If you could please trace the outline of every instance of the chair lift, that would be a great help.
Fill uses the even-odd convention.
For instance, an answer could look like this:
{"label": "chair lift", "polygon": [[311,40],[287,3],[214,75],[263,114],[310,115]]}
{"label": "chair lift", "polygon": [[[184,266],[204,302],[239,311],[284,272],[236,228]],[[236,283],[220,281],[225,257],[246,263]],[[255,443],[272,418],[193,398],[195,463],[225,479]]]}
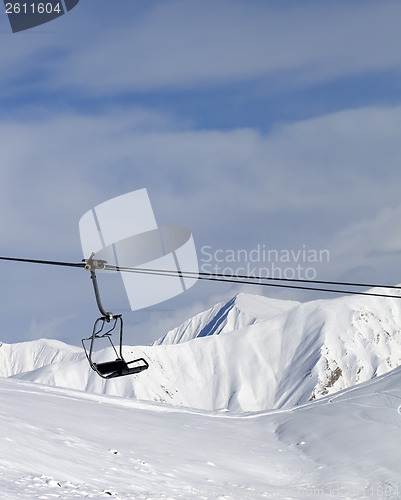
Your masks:
{"label": "chair lift", "polygon": [[[149,366],[148,362],[143,358],[139,358],[128,362],[124,359],[122,351],[123,327],[122,314],[114,315],[110,312],[106,312],[101,302],[95,269],[105,270],[107,261],[94,259],[94,252],[90,257],[86,262],[85,269],[90,271],[90,275],[94,289],[97,305],[102,316],[95,321],[91,337],[82,340],[82,344],[87,358],[92,369],[101,377],[107,379],[139,373],[147,369]],[[92,358],[94,344],[99,339],[108,339],[117,359],[99,363],[95,363]],[[116,329],[119,334],[119,348],[117,350],[112,340],[112,334]],[[90,342],[88,347],[85,342]]]}

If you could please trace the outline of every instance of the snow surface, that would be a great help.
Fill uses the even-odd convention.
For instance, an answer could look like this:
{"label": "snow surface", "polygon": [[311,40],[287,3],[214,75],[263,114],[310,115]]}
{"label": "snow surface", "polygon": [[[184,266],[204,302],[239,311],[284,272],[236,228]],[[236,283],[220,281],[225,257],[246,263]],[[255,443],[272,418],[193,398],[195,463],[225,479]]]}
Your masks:
{"label": "snow surface", "polygon": [[3,403],[0,407],[0,498],[8,500],[94,498],[137,499],[186,499],[251,500],[265,498],[294,499],[329,499],[400,498],[401,474],[399,465],[401,460],[401,368],[365,384],[296,408],[249,414],[235,415],[225,412],[203,412],[154,403],[91,394],[11,379],[0,379],[0,396]]}
{"label": "snow surface", "polygon": [[[231,411],[256,411],[292,407],[371,379],[387,372],[401,364],[401,300],[360,295],[300,303],[275,300],[251,295],[240,294],[225,304],[220,304],[196,316],[180,327],[168,333],[157,345],[144,347],[125,347],[126,359],[143,356],[149,361],[150,369],[138,375],[106,381],[90,370],[83,353],[76,348],[54,341],[38,341],[11,345],[3,344],[0,348],[0,376],[14,376],[20,379],[96,393],[170,403],[176,405],[206,410],[227,409]],[[103,349],[98,355],[98,361],[113,359],[113,353]]]}
{"label": "snow surface", "polygon": [[[173,330],[154,346],[125,348],[127,355],[144,356],[149,360],[150,369],[138,375],[105,381],[91,371],[82,350],[51,339],[0,346],[0,500],[93,498],[186,500],[190,499],[249,500],[265,498],[294,499],[342,499],[401,498],[401,365],[401,301],[397,299],[357,296],[298,304],[241,294],[225,304],[220,304]],[[99,360],[111,358],[110,351],[98,352]]]}

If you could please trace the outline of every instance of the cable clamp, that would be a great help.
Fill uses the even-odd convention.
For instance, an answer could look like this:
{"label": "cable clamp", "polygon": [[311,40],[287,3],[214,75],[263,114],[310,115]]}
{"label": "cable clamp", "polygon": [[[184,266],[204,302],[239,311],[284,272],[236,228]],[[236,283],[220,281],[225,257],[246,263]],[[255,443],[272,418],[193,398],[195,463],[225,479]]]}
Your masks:
{"label": "cable clamp", "polygon": [[85,262],[85,269],[91,271],[96,269],[105,270],[107,262],[106,260],[94,259],[93,257],[95,256],[95,252],[92,252],[91,256],[87,259],[83,259],[83,262]]}

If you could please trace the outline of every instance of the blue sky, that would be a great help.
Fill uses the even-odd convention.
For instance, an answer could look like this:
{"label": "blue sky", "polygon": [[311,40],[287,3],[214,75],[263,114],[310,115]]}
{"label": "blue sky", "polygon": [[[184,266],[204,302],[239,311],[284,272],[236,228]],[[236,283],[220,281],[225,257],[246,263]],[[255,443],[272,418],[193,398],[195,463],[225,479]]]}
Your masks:
{"label": "blue sky", "polygon": [[[401,283],[400,182],[401,142],[401,34],[399,28],[400,2],[342,1],[186,1],[83,0],[71,11],[57,20],[26,32],[11,34],[6,15],[1,16],[0,129],[2,181],[0,185],[2,255],[77,261],[81,259],[77,220],[92,206],[129,191],[147,187],[159,224],[185,225],[192,230],[199,253],[204,246],[217,250],[255,249],[259,244],[271,249],[329,249],[331,261],[314,264],[318,279]],[[1,308],[4,320],[3,340],[8,342],[51,336],[74,343],[87,334],[97,313],[88,277],[84,272],[4,263]],[[127,314],[127,329],[133,343],[149,343],[186,318],[241,290],[227,285],[199,283],[186,294],[159,306],[166,310]],[[304,300],[325,296],[254,288],[246,290],[276,297]]]}

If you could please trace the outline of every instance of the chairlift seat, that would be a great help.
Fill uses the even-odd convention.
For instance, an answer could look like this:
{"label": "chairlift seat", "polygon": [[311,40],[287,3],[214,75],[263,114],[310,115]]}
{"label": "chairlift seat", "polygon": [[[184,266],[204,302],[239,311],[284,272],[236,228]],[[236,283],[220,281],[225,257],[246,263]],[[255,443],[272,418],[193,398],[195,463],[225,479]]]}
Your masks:
{"label": "chairlift seat", "polygon": [[115,359],[117,360],[100,363],[94,363],[95,368],[96,366],[96,371],[97,371],[102,375],[106,375],[114,372],[118,372],[121,375],[125,374],[125,373],[129,368],[127,364],[124,360],[120,359]]}
{"label": "chairlift seat", "polygon": [[[150,367],[148,363],[143,357],[126,362],[123,356],[123,347],[122,343],[123,329],[123,323],[121,315],[109,315],[100,317],[96,320],[93,329],[92,336],[86,339],[82,339],[82,343],[87,358],[92,369],[101,377],[107,379],[140,373]],[[107,339],[116,357],[115,361],[110,361],[95,363],[92,358],[95,341],[100,339]],[[119,333],[119,344],[117,349],[111,338],[113,332],[118,325]],[[86,345],[86,341],[90,341],[90,346]],[[106,324],[110,325],[105,329]]]}
{"label": "chairlift seat", "polygon": [[[93,367],[98,374],[104,378],[112,378],[139,373],[147,369],[149,366],[144,358],[139,358],[128,363],[123,359],[118,359],[111,361],[100,363],[93,363]],[[140,363],[131,367],[128,365],[132,363]]]}

